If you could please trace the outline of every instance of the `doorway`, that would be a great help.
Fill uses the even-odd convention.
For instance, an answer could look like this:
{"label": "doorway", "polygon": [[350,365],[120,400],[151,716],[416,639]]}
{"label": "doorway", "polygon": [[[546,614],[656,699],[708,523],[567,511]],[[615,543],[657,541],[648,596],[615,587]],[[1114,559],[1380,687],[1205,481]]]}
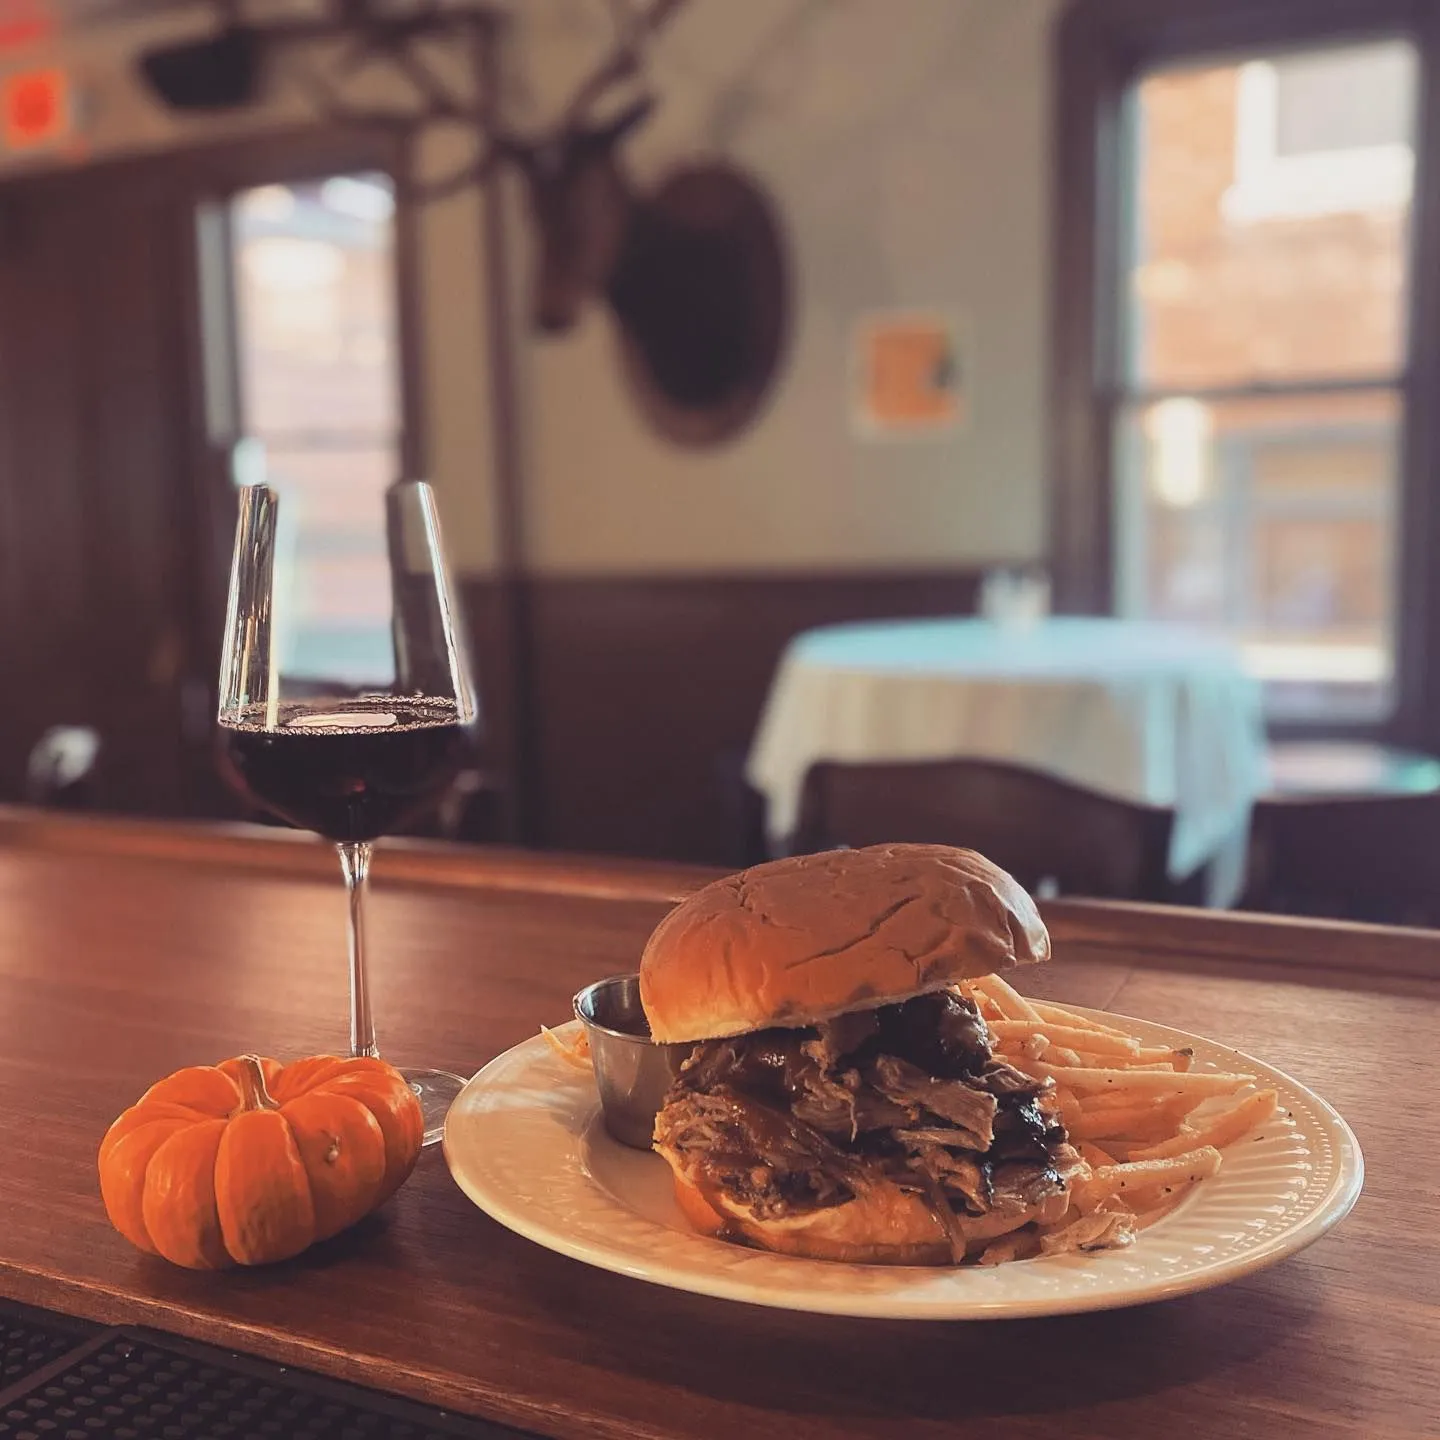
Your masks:
{"label": "doorway", "polygon": [[376,637],[364,604],[374,552],[356,520],[401,471],[410,398],[403,363],[410,321],[387,177],[392,159],[383,140],[310,131],[0,183],[0,664],[9,703],[0,709],[0,800],[22,798],[28,753],[52,725],[90,726],[101,742],[95,797],[101,808],[147,815],[234,815],[212,761],[215,677],[234,514],[234,483],[264,474],[299,496],[296,543],[322,547],[337,581],[315,602],[298,643],[316,646],[326,665],[361,666]]}
{"label": "doorway", "polygon": [[278,585],[304,591],[292,595],[293,621],[283,633],[285,670],[347,685],[387,680],[393,667],[383,493],[400,475],[401,388],[397,338],[393,187],[387,175],[371,173],[330,175],[287,184],[271,183],[241,191],[224,204],[226,240],[215,257],[229,269],[218,289],[234,298],[229,314],[213,318],[220,330],[207,343],[229,348],[239,426],[231,475],[236,484],[267,483],[281,492]]}

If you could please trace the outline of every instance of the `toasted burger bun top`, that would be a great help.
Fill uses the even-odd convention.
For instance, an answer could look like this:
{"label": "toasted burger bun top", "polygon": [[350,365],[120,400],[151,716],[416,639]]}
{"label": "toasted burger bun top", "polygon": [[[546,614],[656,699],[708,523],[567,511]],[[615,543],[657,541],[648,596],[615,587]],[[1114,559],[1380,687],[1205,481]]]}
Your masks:
{"label": "toasted burger bun top", "polygon": [[641,958],[640,983],[642,1002],[655,1040],[667,1044],[726,1036],[771,1026],[801,1027],[844,1012],[894,1002],[967,978],[1049,957],[1049,937],[1030,896],[1012,877],[973,851],[938,845],[892,844],[794,857],[766,863],[706,886],[676,907],[654,931]]}

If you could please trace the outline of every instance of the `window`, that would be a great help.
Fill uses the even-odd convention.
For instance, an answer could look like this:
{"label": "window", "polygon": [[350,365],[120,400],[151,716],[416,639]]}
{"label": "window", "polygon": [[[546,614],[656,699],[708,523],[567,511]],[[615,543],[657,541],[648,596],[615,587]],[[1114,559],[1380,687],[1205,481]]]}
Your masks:
{"label": "window", "polygon": [[292,620],[281,640],[285,669],[326,681],[360,685],[393,679],[389,585],[384,524],[384,492],[399,476],[400,403],[396,335],[392,185],[381,175],[340,175],[301,184],[260,186],[237,195],[228,206],[242,441],[236,452],[237,482],[268,482],[282,492],[278,563],[294,588],[284,611]]}
{"label": "window", "polygon": [[1149,71],[1131,86],[1125,175],[1130,229],[1119,294],[1121,346],[1111,448],[1116,608],[1120,613],[1196,623],[1233,635],[1265,688],[1272,717],[1308,721],[1374,721],[1394,708],[1400,437],[1405,424],[1406,325],[1416,59],[1408,42],[1391,41]]}
{"label": "window", "polygon": [[1403,207],[1410,199],[1414,165],[1411,135],[1416,86],[1415,56],[1407,43],[1395,42],[1287,55],[1244,63],[1237,71],[1235,177],[1222,202],[1226,217],[1237,222]]}

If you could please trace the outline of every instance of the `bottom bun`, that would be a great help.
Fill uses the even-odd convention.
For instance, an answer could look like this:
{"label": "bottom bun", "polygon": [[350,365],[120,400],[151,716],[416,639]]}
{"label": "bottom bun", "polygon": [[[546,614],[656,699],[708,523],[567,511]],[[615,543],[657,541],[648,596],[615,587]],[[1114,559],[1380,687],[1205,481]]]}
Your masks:
{"label": "bottom bun", "polygon": [[880,1178],[861,1195],[842,1204],[775,1219],[760,1219],[732,1198],[708,1187],[703,1192],[686,1173],[677,1154],[659,1146],[655,1147],[672,1167],[677,1202],[686,1219],[700,1232],[713,1235],[723,1233],[777,1253],[799,1257],[855,1263],[906,1265],[947,1265],[953,1263],[952,1249],[943,1226],[923,1199]]}
{"label": "bottom bun", "polygon": [[708,1235],[719,1235],[728,1228],[727,1218],[709,1204],[699,1189],[677,1170],[673,1172],[674,1192],[677,1205],[688,1222],[700,1233]]}

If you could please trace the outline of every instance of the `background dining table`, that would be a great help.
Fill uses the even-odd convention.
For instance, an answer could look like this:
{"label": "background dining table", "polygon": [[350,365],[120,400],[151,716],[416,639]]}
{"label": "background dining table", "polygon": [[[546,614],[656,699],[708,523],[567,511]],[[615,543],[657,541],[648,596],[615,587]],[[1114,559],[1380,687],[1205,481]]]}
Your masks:
{"label": "background dining table", "polygon": [[[252,1049],[288,1058],[345,1045],[344,903],[331,854],[300,836],[0,814],[0,1297],[114,1325],[145,1325],[553,1437],[1026,1437],[1030,1440],[1148,1440],[1167,1435],[1382,1440],[1440,1435],[1440,1198],[1429,1165],[1440,1135],[1440,934],[1063,901],[1047,908],[1058,958],[1023,978],[1024,989],[1208,1034],[1269,1060],[1324,1094],[1352,1123],[1368,1160],[1366,1189],[1353,1214],[1326,1239],[1282,1264],[1211,1291],[1128,1310],[1004,1323],[925,1323],[840,1319],[711,1300],[589,1268],[524,1241],[472,1206],[453,1184],[437,1148],[379,1216],[297,1260],[269,1268],[216,1274],[184,1271],[136,1251],[109,1228],[96,1188],[95,1151],[109,1121],[164,1072]],[[467,1072],[568,1014],[570,994],[585,981],[632,967],[647,933],[672,901],[705,878],[693,870],[395,843],[378,856],[372,932],[381,1047],[395,1062],[433,1062]]]}
{"label": "background dining table", "polygon": [[795,637],[781,658],[746,765],[746,779],[766,799],[768,832],[778,852],[795,826],[805,774],[817,761],[884,762],[970,758],[1031,767],[1116,798],[1174,809],[1168,872],[1181,882],[1205,866],[1208,903],[1233,904],[1242,886],[1250,805],[1266,786],[1265,742],[1259,687],[1243,670],[1237,647],[1218,636],[1173,624],[1093,617],[1044,617],[1006,622],[984,617],[942,617],[821,627]]}

